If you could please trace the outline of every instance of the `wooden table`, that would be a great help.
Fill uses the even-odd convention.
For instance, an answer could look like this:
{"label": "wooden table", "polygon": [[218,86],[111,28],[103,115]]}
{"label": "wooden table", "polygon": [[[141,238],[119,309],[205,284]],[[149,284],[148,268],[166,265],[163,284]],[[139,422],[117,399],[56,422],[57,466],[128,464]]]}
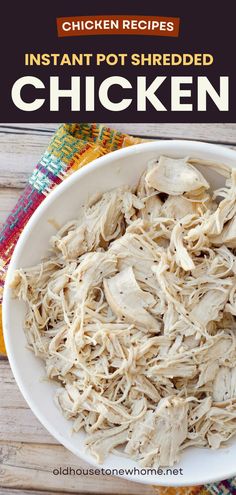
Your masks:
{"label": "wooden table", "polygon": [[[1,358],[0,363],[0,445],[1,457],[0,484],[0,495],[7,494],[47,495],[76,493],[81,494],[93,494],[97,493],[112,494],[137,494],[150,495],[154,494],[154,489],[150,486],[141,485],[122,479],[109,476],[54,476],[51,471],[59,466],[63,468],[70,466],[76,468],[87,468],[87,464],[73,455],[54,440],[51,436],[41,425],[28,407],[16,385],[6,358]],[[34,166],[44,151],[57,124],[1,124],[0,129],[0,223],[4,221],[20,195]],[[236,124],[108,124],[120,130],[151,139],[157,138],[162,139],[185,138],[217,143],[236,149]]]}

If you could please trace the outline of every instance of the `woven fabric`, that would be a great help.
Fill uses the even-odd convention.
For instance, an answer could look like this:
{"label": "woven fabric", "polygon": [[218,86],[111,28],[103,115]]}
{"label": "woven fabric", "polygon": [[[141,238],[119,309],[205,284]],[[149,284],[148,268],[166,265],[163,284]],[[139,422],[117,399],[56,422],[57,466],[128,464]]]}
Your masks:
{"label": "woven fabric", "polygon": [[[60,126],[54,135],[47,149],[36,166],[22,195],[4,224],[0,228],[0,337],[2,337],[1,315],[2,311],[1,305],[4,282],[8,265],[16,243],[25,225],[38,206],[53,189],[71,174],[94,159],[120,148],[140,143],[142,140],[116,131],[98,124],[65,124]],[[158,495],[236,495],[236,477],[234,479],[204,486],[176,488],[154,486],[153,491]],[[4,353],[3,337],[1,339],[0,353]]]}
{"label": "woven fabric", "polygon": [[176,488],[168,487],[157,487],[155,486],[153,487],[157,495],[198,495],[200,494],[205,495],[205,493],[209,495],[208,492],[204,492],[205,488],[200,486],[196,487],[180,487]]}
{"label": "woven fabric", "polygon": [[170,488],[172,487],[161,487],[153,486],[156,495],[236,495],[236,478],[234,478],[229,480],[225,480],[219,483],[208,484],[204,486],[186,487]]}

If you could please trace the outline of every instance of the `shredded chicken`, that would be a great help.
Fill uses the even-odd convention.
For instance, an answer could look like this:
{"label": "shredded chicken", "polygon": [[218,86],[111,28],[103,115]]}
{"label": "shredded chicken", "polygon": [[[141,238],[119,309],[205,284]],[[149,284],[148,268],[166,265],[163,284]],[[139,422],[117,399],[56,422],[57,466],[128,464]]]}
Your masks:
{"label": "shredded chicken", "polygon": [[29,348],[44,361],[48,378],[58,382],[56,402],[66,418],[73,420],[73,431],[85,430],[87,447],[100,464],[111,451],[131,457],[144,466],[171,466],[179,460],[181,452],[189,446],[216,448],[223,446],[236,432],[236,220],[236,172],[223,164],[206,162],[206,166],[227,179],[225,186],[214,192],[198,168],[205,164],[203,160],[161,157],[158,161],[149,165],[136,187],[118,188],[90,200],[89,204],[82,207],[78,218],[67,223],[51,240],[51,256],[36,267],[18,269],[11,284],[14,295],[26,303],[25,330]]}

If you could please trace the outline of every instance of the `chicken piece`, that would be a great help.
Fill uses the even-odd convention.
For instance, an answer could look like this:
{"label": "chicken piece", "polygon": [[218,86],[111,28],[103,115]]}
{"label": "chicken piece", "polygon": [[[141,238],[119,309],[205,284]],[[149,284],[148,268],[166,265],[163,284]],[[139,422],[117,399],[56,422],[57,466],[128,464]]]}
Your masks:
{"label": "chicken piece", "polygon": [[202,400],[191,410],[191,415],[190,413],[188,422],[190,427],[195,424],[210,410],[212,403],[212,398],[210,397],[206,397],[206,398]]}
{"label": "chicken piece", "polygon": [[163,205],[161,212],[163,214],[167,217],[176,219],[180,219],[184,217],[189,214],[193,214],[197,212],[197,208],[200,203],[193,202],[187,199],[183,196],[174,196],[170,195],[168,197]]}
{"label": "chicken piece", "polygon": [[[195,267],[195,265],[183,242],[183,227],[181,223],[177,223],[174,227],[172,231],[170,245],[170,251],[174,251],[175,253],[175,257],[176,263],[180,266],[186,271],[193,270]],[[189,217],[185,216],[186,220]]]}
{"label": "chicken piece", "polygon": [[105,294],[107,301],[115,315],[121,318],[122,316],[131,323],[143,326],[149,329],[159,329],[159,322],[144,308],[148,308],[153,305],[154,305],[155,301],[154,297],[148,292],[142,290],[136,281],[132,267],[128,267],[110,279],[105,279],[103,280]]}
{"label": "chicken piece", "polygon": [[202,366],[201,369],[204,369],[203,363],[208,362],[214,361],[218,361],[218,364],[224,364],[224,360],[227,360],[231,354],[234,347],[234,343],[231,334],[221,334],[217,333],[214,337],[209,338],[208,336],[206,343],[199,348],[199,352],[195,354],[195,362],[200,366]]}
{"label": "chicken piece", "polygon": [[145,198],[149,197],[155,193],[156,193],[155,189],[151,187],[149,187],[146,180],[146,176],[149,171],[154,167],[155,167],[156,163],[152,161],[148,164],[148,166],[141,176],[137,186],[136,193],[137,197],[142,199]]}
{"label": "chicken piece", "polygon": [[161,209],[163,204],[161,200],[158,195],[152,195],[154,196],[147,197],[144,203],[146,203],[145,204],[144,208],[139,210],[138,217],[139,217],[148,222],[155,222],[155,219],[159,217],[161,212]]}
{"label": "chicken piece", "polygon": [[76,302],[81,301],[86,299],[88,292],[90,288],[98,286],[102,283],[103,279],[116,273],[117,269],[117,261],[115,255],[108,252],[92,252],[84,255],[82,259],[80,264],[77,269],[74,273],[74,277],[77,281],[76,294]]}
{"label": "chicken piece", "polygon": [[221,278],[234,274],[236,274],[236,258],[232,252],[224,245],[222,245],[218,248],[214,249],[214,257],[212,260],[208,270],[209,275],[213,275],[213,276],[217,275],[222,277]]}
{"label": "chicken piece", "polygon": [[212,289],[205,293],[198,303],[193,308],[189,315],[190,320],[195,321],[204,327],[211,321],[217,320],[219,313],[224,307],[228,298],[228,290],[222,290]]}
{"label": "chicken piece", "polygon": [[120,271],[130,266],[132,266],[136,280],[146,285],[149,291],[156,293],[158,290],[158,284],[155,275],[152,270],[152,266],[156,263],[159,250],[159,247],[148,242],[148,233],[145,238],[139,234],[130,232],[126,232],[124,235],[112,243],[109,249],[109,252],[114,254],[117,258],[117,263],[119,271]]}
{"label": "chicken piece", "polygon": [[218,448],[232,437],[236,432],[236,424],[235,419],[236,405],[223,403],[223,407],[221,406],[212,406],[205,416],[205,421],[208,426],[207,431],[207,437],[209,444],[213,448]]}
{"label": "chicken piece", "polygon": [[153,401],[157,403],[161,398],[161,397],[157,389],[148,378],[143,375],[141,375],[136,377],[135,382],[135,388],[140,391],[142,392],[149,398]]}
{"label": "chicken piece", "polygon": [[193,165],[199,165],[205,167],[208,169],[212,170],[220,175],[225,176],[223,177],[229,178],[231,173],[231,167],[225,164],[219,162],[215,162],[203,159],[195,158],[190,158],[189,157],[188,162]]}
{"label": "chicken piece", "polygon": [[221,366],[213,382],[213,401],[218,402],[226,401],[230,399],[236,398],[236,367],[232,368],[224,367],[226,366]]}
{"label": "chicken piece", "polygon": [[127,224],[131,224],[137,217],[140,210],[141,212],[144,208],[144,202],[134,194],[133,193],[129,191],[125,191],[123,195],[122,201],[123,205],[122,208],[122,212],[124,215],[125,220]]}
{"label": "chicken piece", "polygon": [[110,452],[116,447],[126,442],[128,433],[127,429],[127,425],[121,425],[123,426],[115,427],[111,428],[100,431],[89,436],[86,440],[86,445],[88,445],[92,454],[94,455],[98,463],[103,463],[109,452]]}
{"label": "chicken piece", "polygon": [[62,252],[65,259],[76,259],[84,253],[92,250],[114,239],[121,233],[122,227],[122,221],[124,216],[122,212],[123,206],[123,196],[128,188],[119,188],[103,194],[99,200],[91,202],[83,208],[77,221],[71,222],[58,232],[57,235],[52,237],[51,244],[54,249]]}
{"label": "chicken piece", "polygon": [[177,159],[161,156],[156,167],[154,167],[146,174],[146,181],[148,185],[159,191],[172,195],[182,195],[184,192],[195,191],[201,188],[208,189],[209,185],[201,173],[193,166],[189,164],[187,159]]}
{"label": "chicken piece", "polygon": [[148,377],[158,376],[162,377],[167,377],[172,379],[175,377],[187,377],[192,378],[196,375],[197,371],[197,367],[192,363],[190,359],[172,359],[170,358],[167,360],[160,361],[160,364],[150,367],[147,373]]}
{"label": "chicken piece", "polygon": [[84,219],[81,214],[81,225],[77,226],[78,224],[76,220],[71,228],[65,229],[67,230],[61,229],[56,235],[51,237],[50,243],[53,249],[57,252],[61,252],[65,260],[66,259],[75,259],[87,251],[89,245],[87,237],[87,229]]}
{"label": "chicken piece", "polygon": [[13,278],[9,286],[13,289],[14,296],[24,300],[24,302],[28,298],[30,293],[38,287],[39,281],[42,286],[48,284],[48,282],[55,273],[58,268],[58,261],[55,259],[51,259],[53,260],[46,261],[36,266],[27,268],[23,268],[15,270]]}
{"label": "chicken piece", "polygon": [[219,367],[218,361],[216,360],[212,361],[210,360],[199,365],[199,372],[200,372],[198,381],[197,386],[198,387],[203,387],[201,386],[211,381],[211,383],[214,379],[218,371]]}
{"label": "chicken piece", "polygon": [[221,246],[222,244],[230,248],[236,248],[236,216],[235,216],[225,224],[221,233],[215,236],[212,236],[211,239],[212,244],[216,245],[217,246]]}
{"label": "chicken piece", "polygon": [[221,234],[223,228],[225,224],[235,216],[236,212],[236,170],[232,168],[231,178],[228,182],[229,188],[227,189],[225,188],[214,193],[219,196],[223,195],[224,199],[220,202],[216,210],[212,214],[207,216],[202,224],[195,227],[189,231],[187,238],[192,241],[197,240],[202,233],[207,235],[210,239]]}
{"label": "chicken piece", "polygon": [[135,424],[129,435],[129,439],[124,452],[136,457],[138,452],[140,452],[139,457],[144,465],[152,466],[155,461],[155,465],[167,466],[171,466],[178,461],[180,447],[187,437],[187,414],[189,406],[186,400],[175,397],[167,397],[160,400],[155,411],[148,411],[142,420]]}

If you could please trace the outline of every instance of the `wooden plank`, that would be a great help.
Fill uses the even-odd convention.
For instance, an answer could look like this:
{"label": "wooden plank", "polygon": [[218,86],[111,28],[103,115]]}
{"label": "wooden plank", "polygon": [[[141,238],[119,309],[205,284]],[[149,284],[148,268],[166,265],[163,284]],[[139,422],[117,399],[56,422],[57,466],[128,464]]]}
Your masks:
{"label": "wooden plank", "polygon": [[0,385],[1,395],[0,408],[4,409],[11,408],[20,409],[28,407],[17,385],[13,375],[8,361],[0,362]]}
{"label": "wooden plank", "polygon": [[0,440],[7,441],[13,441],[24,442],[27,438],[27,442],[56,444],[58,443],[46,430],[37,419],[29,408],[17,386],[11,371],[9,363],[6,361],[0,361],[0,388],[1,392],[0,411]]}
{"label": "wooden plank", "polygon": [[46,133],[50,135],[55,131],[59,124],[60,123],[12,123],[8,124],[0,123],[0,133],[4,132],[5,133],[12,133],[27,134],[32,133],[37,134]]}
{"label": "wooden plank", "polygon": [[[42,490],[60,492],[65,491],[75,493],[96,493],[119,495],[135,495],[142,490],[142,495],[153,495],[153,487],[128,481],[123,478],[114,477],[109,475],[85,475],[90,466],[75,456],[63,447],[58,445],[51,445],[31,444],[12,442],[5,443],[0,441],[1,458],[2,466],[0,477],[0,486],[8,488],[27,490]],[[84,470],[84,474],[58,475],[53,474],[54,469],[60,469],[71,468],[75,470]]]}
{"label": "wooden plank", "polygon": [[236,124],[226,124],[222,123],[216,124],[195,124],[191,123],[187,124],[178,124],[164,123],[166,124],[150,123],[139,124],[135,123],[127,124],[109,123],[111,124],[104,124],[115,128],[123,132],[127,132],[134,135],[138,135],[150,138],[173,139],[183,139],[200,140],[208,142],[212,142],[226,144],[236,144]]}
{"label": "wooden plank", "polygon": [[[0,495],[55,495],[53,494],[57,495],[58,492],[46,491],[36,490],[38,491],[32,490],[27,490],[7,488],[1,488],[0,486]],[[60,495],[70,495],[71,493],[72,492],[68,492],[62,491],[64,492],[60,492]],[[78,495],[85,495],[80,492],[77,492]]]}
{"label": "wooden plank", "polygon": [[30,409],[26,406],[21,408],[17,407],[9,407],[4,409],[1,405],[0,412],[0,440],[15,441],[13,440],[24,442],[26,438],[28,442],[32,442],[56,444],[57,442],[43,427],[36,418]]}
{"label": "wooden plank", "polygon": [[[70,494],[74,492],[62,491],[57,490],[56,492],[54,491],[28,490],[17,489],[9,488],[11,489],[5,488],[1,488],[0,486],[0,495],[58,495],[59,492],[60,494],[61,495],[72,495]],[[88,492],[82,492],[77,488],[76,494],[79,495],[88,495]],[[108,495],[113,495],[113,493],[109,493],[111,494],[105,494]],[[154,495],[154,491],[153,494]]]}
{"label": "wooden plank", "polygon": [[[57,492],[51,491],[27,490],[8,488],[1,488],[0,486],[0,495],[58,495],[59,492],[60,494],[61,495],[71,495],[72,492],[64,491],[55,491]],[[85,495],[85,492],[77,491],[76,494],[79,495]],[[113,494],[108,494],[111,495]]]}
{"label": "wooden plank", "polygon": [[[30,175],[34,167],[47,147],[50,140],[51,135],[42,133],[34,134],[31,129],[28,133],[21,134],[13,133],[0,133],[0,187],[21,188],[25,186]],[[217,124],[207,129],[201,124],[194,124],[194,128],[190,125],[183,130],[183,125],[176,125],[172,128],[168,127],[174,124],[166,124],[161,126],[156,124],[150,124],[138,128],[139,124],[128,124],[118,125],[117,123],[116,127],[126,132],[141,134],[145,135],[151,139],[154,137],[169,138],[181,137],[196,138],[221,142],[227,142],[229,147],[233,148],[233,137],[235,134],[234,141],[236,146],[236,124],[228,124],[228,131],[223,133],[224,124]],[[196,133],[196,125],[200,125],[198,129],[198,133]]]}
{"label": "wooden plank", "polygon": [[37,135],[31,134],[24,134],[23,136],[16,134],[2,134],[0,136],[0,187],[10,187],[21,188],[25,186],[26,182],[34,167],[38,162],[41,156],[47,147],[51,137],[43,134]]}
{"label": "wooden plank", "polygon": [[10,188],[0,188],[0,224],[5,221],[5,220],[12,209],[15,205],[17,201],[23,190],[22,189]]}
{"label": "wooden plank", "polygon": [[[145,123],[141,124],[133,123],[104,123],[104,125],[120,130],[122,132],[143,136],[158,138],[172,138],[193,139],[223,143],[236,144],[236,124],[228,124],[224,123],[212,124],[199,124],[191,123],[187,124],[177,123]],[[2,132],[6,133],[37,134],[47,133],[49,135],[53,133],[59,124],[50,124],[30,123],[16,124],[0,124],[0,133]]]}

